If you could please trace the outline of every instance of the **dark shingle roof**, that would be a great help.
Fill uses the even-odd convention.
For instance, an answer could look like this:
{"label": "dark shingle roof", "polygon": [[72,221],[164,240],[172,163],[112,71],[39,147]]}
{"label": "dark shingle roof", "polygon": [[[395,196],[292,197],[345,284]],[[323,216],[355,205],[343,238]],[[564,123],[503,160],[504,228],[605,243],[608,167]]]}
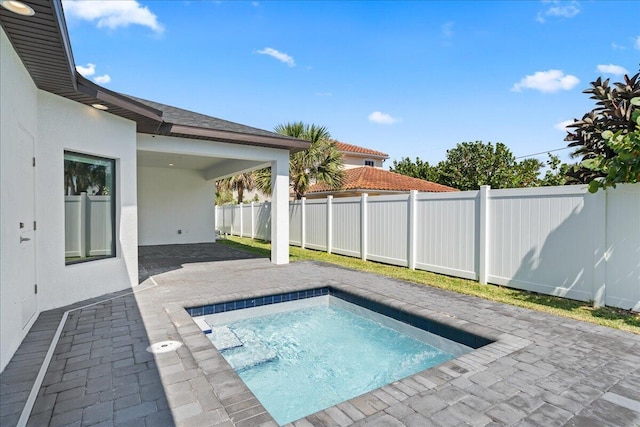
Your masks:
{"label": "dark shingle roof", "polygon": [[285,139],[296,140],[296,139],[284,136],[276,133],[253,127],[244,125],[229,121],[199,113],[136,97],[128,95],[123,95],[138,102],[158,110],[162,111],[162,115],[163,121],[174,124],[200,128],[253,135],[258,135]]}

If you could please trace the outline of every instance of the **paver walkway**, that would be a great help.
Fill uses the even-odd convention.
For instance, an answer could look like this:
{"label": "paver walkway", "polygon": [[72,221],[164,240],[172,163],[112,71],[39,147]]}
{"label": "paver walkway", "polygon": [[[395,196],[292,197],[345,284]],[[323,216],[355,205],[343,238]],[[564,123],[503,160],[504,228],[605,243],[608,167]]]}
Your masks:
{"label": "paver walkway", "polygon": [[[446,323],[494,337],[498,341],[469,354],[295,422],[300,427],[327,425],[422,426],[512,425],[521,426],[640,426],[640,336],[628,333],[457,294],[321,264],[302,262],[279,267],[218,244],[140,248],[141,284],[133,294],[123,292],[41,314],[34,327],[0,378],[0,426],[16,423],[62,313],[104,299],[110,300],[70,312],[29,419],[29,425],[242,426],[276,426],[274,421],[186,314],[184,307],[330,285]],[[146,351],[147,345],[171,339],[183,344],[176,351],[152,355]]]}

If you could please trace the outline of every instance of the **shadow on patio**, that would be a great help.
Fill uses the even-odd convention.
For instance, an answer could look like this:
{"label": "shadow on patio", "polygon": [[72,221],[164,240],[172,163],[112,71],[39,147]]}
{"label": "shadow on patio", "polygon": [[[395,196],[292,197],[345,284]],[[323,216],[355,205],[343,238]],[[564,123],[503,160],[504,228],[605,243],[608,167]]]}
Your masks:
{"label": "shadow on patio", "polygon": [[139,270],[139,283],[143,283],[148,277],[183,268],[184,264],[250,259],[259,258],[257,255],[235,249],[226,245],[222,245],[214,243],[200,243],[198,244],[164,245],[148,246],[142,246],[138,248]]}

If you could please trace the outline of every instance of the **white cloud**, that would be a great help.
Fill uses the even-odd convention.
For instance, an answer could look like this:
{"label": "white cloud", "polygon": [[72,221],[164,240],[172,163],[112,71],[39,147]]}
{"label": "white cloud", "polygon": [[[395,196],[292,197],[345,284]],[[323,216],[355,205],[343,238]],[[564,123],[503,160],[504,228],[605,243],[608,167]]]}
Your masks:
{"label": "white cloud", "polygon": [[605,65],[607,64],[600,64],[602,65],[597,65],[597,71],[601,73],[607,74],[618,75],[623,75],[628,74],[628,70],[622,66],[611,64]]}
{"label": "white cloud", "polygon": [[106,75],[98,76],[94,77],[94,81],[99,84],[108,84],[111,80],[110,76],[108,74],[104,74]]}
{"label": "white cloud", "polygon": [[454,23],[450,21],[443,24],[442,24],[441,28],[441,32],[444,37],[448,38],[452,37],[454,33],[453,30]]}
{"label": "white cloud", "polygon": [[89,63],[85,66],[78,65],[77,64],[76,69],[82,76],[87,77],[91,76],[95,74],[95,69],[96,65],[91,63]]}
{"label": "white cloud", "polygon": [[270,56],[290,66],[291,67],[295,67],[295,62],[293,58],[289,55],[272,48],[268,47],[257,51],[256,53]]}
{"label": "white cloud", "polygon": [[326,97],[330,97],[333,96],[333,93],[329,92],[316,92],[316,96]]}
{"label": "white cloud", "polygon": [[612,49],[617,50],[626,50],[626,47],[624,45],[620,45],[614,42],[612,42],[611,45]]}
{"label": "white cloud", "polygon": [[543,2],[551,5],[545,10],[538,13],[535,20],[541,23],[545,23],[548,17],[555,18],[572,18],[580,13],[580,5],[578,1],[574,0],[566,2],[555,0],[543,0]]}
{"label": "white cloud", "polygon": [[638,36],[637,37],[635,41],[634,47],[639,50],[640,50],[640,35]]}
{"label": "white cloud", "polygon": [[159,23],[156,15],[150,11],[148,7],[140,5],[137,0],[113,0],[97,1],[75,0],[64,0],[63,2],[65,13],[70,17],[95,22],[98,28],[106,27],[112,29],[134,25],[140,25],[145,26],[157,33],[162,33],[164,29],[163,25]]}
{"label": "white cloud", "polygon": [[402,120],[399,118],[395,118],[388,114],[379,111],[375,111],[368,116],[368,121],[375,123],[387,125],[391,125],[399,122]]}
{"label": "white cloud", "polygon": [[532,75],[528,75],[521,79],[520,82],[514,84],[510,91],[519,92],[523,89],[531,89],[538,90],[544,93],[552,93],[561,90],[570,90],[579,84],[580,80],[576,77],[572,75],[566,75],[560,70],[551,69],[547,71],[538,71]]}
{"label": "white cloud", "polygon": [[570,120],[566,120],[556,124],[554,126],[556,129],[564,132],[570,130],[566,127],[569,125],[575,122],[572,119]]}

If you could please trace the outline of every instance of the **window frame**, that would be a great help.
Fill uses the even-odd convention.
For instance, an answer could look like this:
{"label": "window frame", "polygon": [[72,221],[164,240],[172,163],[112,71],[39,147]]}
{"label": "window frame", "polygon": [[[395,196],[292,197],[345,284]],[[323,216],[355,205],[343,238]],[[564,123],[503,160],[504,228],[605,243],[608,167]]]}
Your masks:
{"label": "window frame", "polygon": [[[363,164],[365,165],[363,166],[375,167],[375,160],[371,159],[364,159]],[[367,164],[369,162],[372,164]]]}
{"label": "window frame", "polygon": [[[111,186],[109,195],[111,198],[110,214],[111,224],[111,253],[108,255],[102,255],[70,260],[65,259],[65,266],[75,265],[84,263],[109,259],[117,257],[116,231],[117,217],[116,219],[117,211],[116,203],[117,201],[117,174],[116,167],[118,163],[116,159],[70,150],[63,150],[63,177],[64,175],[64,165],[67,155],[75,156],[91,160],[97,160],[103,162],[108,162],[111,166]],[[66,223],[64,227],[65,243],[66,248]],[[66,217],[66,206],[65,207],[65,213],[62,217]]]}

